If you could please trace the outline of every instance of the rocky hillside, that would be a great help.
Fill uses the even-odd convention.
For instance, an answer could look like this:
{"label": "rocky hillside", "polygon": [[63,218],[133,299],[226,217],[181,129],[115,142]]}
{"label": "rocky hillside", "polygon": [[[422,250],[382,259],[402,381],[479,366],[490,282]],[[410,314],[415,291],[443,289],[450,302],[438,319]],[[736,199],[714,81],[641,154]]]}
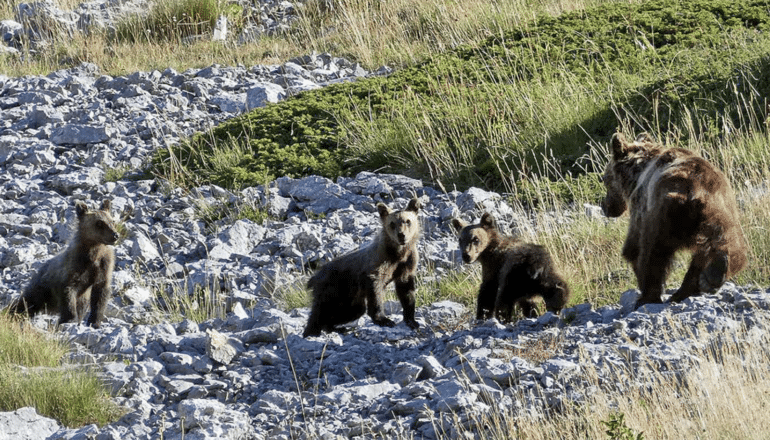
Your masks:
{"label": "rocky hillside", "polygon": [[[309,310],[282,311],[281,294],[302,284],[314,266],[372,240],[380,227],[374,206],[379,200],[400,209],[414,193],[422,200],[421,270],[437,275],[462,269],[448,220],[459,215],[471,221],[489,210],[509,228],[548,228],[513,211],[500,195],[480,189],[446,192],[402,176],[364,173],[334,182],[323,177],[283,178],[234,193],[212,185],[185,191],[143,173],[151,155],[204,128],[299,91],[372,74],[341,58],[315,54],[275,66],[233,67],[213,66],[181,72],[166,70],[110,77],[88,64],[44,76],[16,78],[0,76],[0,303],[3,307],[19,294],[35,268],[66,245],[74,219],[74,200],[84,200],[92,206],[109,197],[117,213],[131,207],[124,238],[116,245],[115,295],[101,330],[68,323],[60,330],[73,344],[72,360],[97,366],[127,414],[114,424],[68,429],[28,408],[0,415],[0,437],[35,439],[223,439],[358,438],[406,436],[431,439],[488,429],[477,423],[481,415],[503,410],[519,417],[538,417],[585,399],[598,383],[620,390],[645,385],[651,367],[664,365],[673,375],[697,366],[702,345],[729,335],[748,344],[764,344],[770,310],[768,291],[728,285],[715,295],[632,311],[637,291],[623,293],[620,303],[594,310],[589,304],[574,305],[558,317],[550,313],[505,326],[493,321],[472,323],[464,306],[446,301],[418,308],[419,332],[400,324],[391,330],[375,326],[364,316],[348,334],[305,339],[300,336]],[[218,319],[171,322],[153,298],[202,294],[213,300]],[[269,214],[264,222],[251,221],[245,213],[251,209]],[[37,316],[32,322],[46,329],[57,317]],[[399,304],[388,303],[389,316],[400,323]],[[548,220],[562,223],[585,213],[578,212]],[[639,373],[620,381],[616,378],[628,370]]]}

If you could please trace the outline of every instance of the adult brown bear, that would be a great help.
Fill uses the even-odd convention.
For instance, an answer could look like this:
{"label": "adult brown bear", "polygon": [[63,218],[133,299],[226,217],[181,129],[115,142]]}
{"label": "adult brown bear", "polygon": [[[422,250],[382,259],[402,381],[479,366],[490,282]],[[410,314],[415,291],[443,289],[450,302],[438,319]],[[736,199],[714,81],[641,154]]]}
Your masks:
{"label": "adult brown bear", "polygon": [[376,325],[392,327],[396,324],[385,316],[383,309],[384,288],[391,282],[395,282],[395,290],[403,308],[403,318],[406,325],[415,330],[420,326],[415,319],[415,276],[418,260],[417,242],[419,238],[419,226],[418,212],[421,206],[418,199],[412,198],[404,210],[393,212],[384,204],[378,203],[377,208],[382,224],[382,230],[377,239],[365,247],[333,260],[321,268],[306,284],[313,290],[313,301],[310,315],[303,337],[319,335],[323,331],[341,331],[337,326],[360,318],[366,311]]}
{"label": "adult brown bear", "polygon": [[484,213],[478,224],[470,225],[460,219],[452,219],[452,225],[459,233],[459,243],[463,261],[468,264],[478,260],[482,267],[482,282],[478,294],[476,319],[486,319],[493,315],[503,323],[512,320],[514,303],[519,305],[525,317],[537,317],[535,298],[542,297],[548,310],[557,313],[566,305],[570,292],[567,284],[558,273],[547,250],[541,246],[521,241],[514,237],[501,234],[498,229],[494,217],[488,213]]}
{"label": "adult brown bear", "polygon": [[104,200],[99,210],[90,211],[85,203],[79,200],[75,203],[78,225],[75,235],[65,250],[42,265],[20,297],[10,305],[9,312],[17,314],[26,313],[32,315],[49,310],[59,310],[59,325],[74,320],[79,323],[83,320],[90,303],[90,312],[87,319],[87,324],[94,327],[99,327],[104,315],[107,303],[111,295],[111,281],[115,260],[114,251],[111,245],[115,244],[119,237],[114,221],[110,213],[110,200]]}
{"label": "adult brown bear", "polygon": [[747,261],[747,245],[738,218],[738,210],[733,191],[725,175],[704,159],[691,151],[678,148],[663,148],[644,135],[629,143],[621,133],[616,133],[611,140],[612,157],[606,168],[603,179],[608,192],[601,206],[606,216],[619,217],[628,207],[630,215],[629,229],[622,251],[623,256],[633,267],[641,294],[636,307],[650,303],[661,303],[664,283],[675,252],[685,248],[693,253],[689,268],[680,287],[669,300],[679,301],[702,292],[710,292],[719,288],[725,280],[743,269]]}

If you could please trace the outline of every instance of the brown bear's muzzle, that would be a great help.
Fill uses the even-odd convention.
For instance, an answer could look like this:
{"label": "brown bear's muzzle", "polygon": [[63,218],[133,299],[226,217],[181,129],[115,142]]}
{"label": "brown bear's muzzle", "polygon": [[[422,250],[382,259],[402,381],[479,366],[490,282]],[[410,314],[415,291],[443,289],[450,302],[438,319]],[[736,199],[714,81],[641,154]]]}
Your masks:
{"label": "brown bear's muzzle", "polygon": [[465,263],[468,264],[473,262],[473,259],[469,253],[463,252],[462,254],[462,258]]}
{"label": "brown bear's muzzle", "polygon": [[619,217],[621,215],[625,212],[627,207],[625,201],[620,198],[616,197],[612,197],[609,195],[603,199],[601,203],[601,207],[604,215],[611,218]]}

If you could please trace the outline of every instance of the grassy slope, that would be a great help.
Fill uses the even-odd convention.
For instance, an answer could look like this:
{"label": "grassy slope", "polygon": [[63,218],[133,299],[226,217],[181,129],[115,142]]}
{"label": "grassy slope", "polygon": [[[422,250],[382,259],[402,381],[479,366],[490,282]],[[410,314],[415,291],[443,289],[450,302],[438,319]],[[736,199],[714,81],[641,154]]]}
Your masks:
{"label": "grassy slope", "polygon": [[[678,136],[712,130],[722,110],[740,98],[742,92],[768,96],[770,85],[766,75],[770,38],[762,32],[770,27],[766,0],[704,0],[688,2],[657,0],[639,4],[619,4],[537,20],[534,24],[432,57],[424,63],[398,71],[387,78],[374,78],[308,92],[229,121],[171,151],[160,152],[155,162],[158,172],[170,176],[174,170],[181,184],[213,182],[230,188],[260,184],[277,176],[317,174],[333,177],[363,169],[382,169],[434,180],[441,174],[454,183],[501,188],[512,175],[558,175],[590,166],[577,160],[587,153],[588,142],[605,140],[623,122],[661,133],[675,130]],[[692,124],[693,108],[697,109],[697,128],[686,133],[678,128]],[[556,168],[547,173],[540,166],[543,158],[555,160]],[[209,166],[216,155],[228,157],[224,166]]]}

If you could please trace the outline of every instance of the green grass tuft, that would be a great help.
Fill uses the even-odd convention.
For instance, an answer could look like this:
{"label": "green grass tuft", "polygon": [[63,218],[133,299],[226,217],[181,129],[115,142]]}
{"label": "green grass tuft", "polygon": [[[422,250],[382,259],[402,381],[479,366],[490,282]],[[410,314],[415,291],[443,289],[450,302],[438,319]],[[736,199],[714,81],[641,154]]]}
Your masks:
{"label": "green grass tuft", "polygon": [[28,406],[34,407],[39,414],[55,419],[67,427],[78,427],[93,423],[102,425],[113,422],[122,416],[123,410],[110,401],[108,392],[95,371],[61,362],[69,349],[62,341],[52,339],[42,332],[31,327],[28,323],[10,319],[4,312],[0,316],[0,411],[11,411]]}

